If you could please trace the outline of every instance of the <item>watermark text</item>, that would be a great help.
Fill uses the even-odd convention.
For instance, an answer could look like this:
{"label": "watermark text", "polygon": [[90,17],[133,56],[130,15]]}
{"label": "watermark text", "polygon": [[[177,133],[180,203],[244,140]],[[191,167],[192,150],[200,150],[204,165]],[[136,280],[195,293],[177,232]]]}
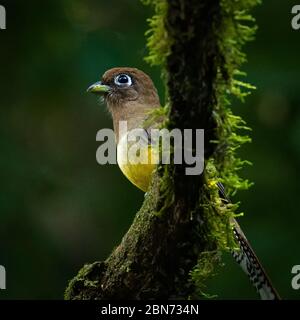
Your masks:
{"label": "watermark text", "polygon": [[5,290],[6,288],[6,271],[4,266],[0,265],[0,290]]}
{"label": "watermark text", "polygon": [[119,140],[116,149],[115,134],[112,129],[102,129],[97,132],[96,141],[104,142],[98,148],[96,154],[96,159],[98,163],[102,165],[107,164],[116,164],[123,165],[130,164],[134,165],[139,164],[171,164],[169,163],[185,165],[185,175],[199,175],[203,172],[204,166],[204,129],[185,129],[181,130],[176,128],[171,130],[165,129],[149,129],[137,128],[127,131],[127,121],[120,121],[118,133]]}
{"label": "watermark text", "polygon": [[299,290],[300,288],[300,265],[294,265],[291,271],[292,274],[294,275],[291,282],[291,285],[294,290]]}
{"label": "watermark text", "polygon": [[292,8],[291,13],[294,15],[291,21],[291,25],[294,30],[299,30],[300,28],[300,5],[294,5]]}
{"label": "watermark text", "polygon": [[0,5],[0,28],[1,30],[6,29],[6,10],[4,6]]}

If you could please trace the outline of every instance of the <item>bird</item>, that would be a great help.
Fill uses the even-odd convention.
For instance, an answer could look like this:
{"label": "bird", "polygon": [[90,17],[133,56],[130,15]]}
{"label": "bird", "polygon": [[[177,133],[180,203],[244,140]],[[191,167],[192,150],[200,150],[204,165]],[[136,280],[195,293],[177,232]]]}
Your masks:
{"label": "bird", "polygon": [[[106,71],[100,80],[88,87],[87,92],[95,94],[103,98],[112,117],[117,147],[117,161],[120,168],[123,173],[133,184],[144,192],[148,190],[153,170],[156,168],[158,156],[157,147],[151,146],[151,139],[146,139],[144,147],[140,150],[143,160],[153,159],[156,161],[135,163],[128,161],[128,133],[131,130],[142,128],[148,133],[150,128],[159,127],[161,120],[157,119],[155,124],[147,122],[150,113],[161,107],[159,96],[156,88],[150,77],[145,73],[137,68],[125,67],[116,67]],[[262,300],[280,300],[280,297],[270,280],[241,228],[236,220],[232,219],[232,229],[233,235],[237,242],[240,250],[231,250],[232,256],[246,274]],[[219,192],[219,196],[223,203],[230,203],[230,200],[226,194],[224,186],[219,181],[217,185]],[[120,123],[125,120],[129,130],[120,135]]]}
{"label": "bird", "polygon": [[[152,172],[155,168],[155,164],[151,163],[145,164],[135,164],[129,163],[128,158],[127,150],[130,145],[126,145],[127,141],[127,135],[120,136],[120,123],[125,120],[127,124],[127,129],[126,133],[134,129],[144,127],[144,123],[151,111],[160,107],[160,103],[157,91],[150,77],[143,72],[135,68],[113,68],[104,73],[102,81],[94,83],[86,91],[102,95],[106,102],[108,109],[112,116],[114,130],[116,139],[117,149],[117,161],[120,168],[124,175],[136,186],[146,193],[149,185]],[[154,148],[148,148],[146,144],[142,154],[147,159],[149,156],[156,157]]]}

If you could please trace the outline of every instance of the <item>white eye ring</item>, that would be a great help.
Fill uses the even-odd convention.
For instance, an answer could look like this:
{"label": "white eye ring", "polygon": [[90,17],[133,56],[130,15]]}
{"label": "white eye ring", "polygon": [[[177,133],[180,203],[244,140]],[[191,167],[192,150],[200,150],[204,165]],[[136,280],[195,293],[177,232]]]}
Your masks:
{"label": "white eye ring", "polygon": [[117,86],[124,87],[128,87],[132,85],[132,80],[130,76],[126,74],[120,74],[115,77],[114,82]]}

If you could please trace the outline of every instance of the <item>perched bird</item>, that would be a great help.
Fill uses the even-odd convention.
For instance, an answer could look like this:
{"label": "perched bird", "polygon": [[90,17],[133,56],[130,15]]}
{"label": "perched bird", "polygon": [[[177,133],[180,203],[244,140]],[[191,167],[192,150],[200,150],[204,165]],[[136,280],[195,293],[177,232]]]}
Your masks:
{"label": "perched bird", "polygon": [[[119,136],[120,122],[127,121],[127,131],[139,128],[143,128],[148,115],[151,110],[161,107],[157,91],[150,77],[138,69],[132,68],[114,68],[107,71],[103,76],[101,82],[97,82],[89,87],[86,91],[102,95],[105,99],[108,108],[112,116],[115,135],[116,135],[117,151],[117,159],[119,167],[123,173],[132,183],[145,192],[147,191],[153,169],[155,168],[155,164],[151,163],[147,164],[135,164],[129,163],[128,159],[127,150],[130,144],[128,144],[126,132],[123,136]],[[155,149],[145,146],[143,152],[144,158],[152,157],[156,157],[155,153]]]}
{"label": "perched bird", "polygon": [[[148,75],[136,68],[122,67],[111,69],[105,72],[101,81],[97,82],[89,87],[86,91],[103,96],[112,117],[117,146],[117,160],[120,168],[126,177],[135,185],[146,193],[151,179],[151,175],[156,165],[152,163],[143,164],[141,163],[133,164],[128,162],[127,155],[128,146],[126,133],[120,136],[119,131],[120,121],[127,121],[128,131],[139,128],[149,129],[146,124],[149,113],[153,110],[160,107],[160,100],[156,89],[152,81]],[[241,250],[231,252],[234,258],[248,276],[251,282],[263,300],[275,300],[280,298],[270,281],[268,277],[236,220],[232,220],[234,236]],[[151,141],[149,141],[141,152],[144,158],[149,159],[150,156],[153,160],[157,158],[157,150],[151,146]],[[226,195],[222,184],[218,183],[220,197],[224,203],[230,202]],[[159,122],[153,125],[159,127]]]}

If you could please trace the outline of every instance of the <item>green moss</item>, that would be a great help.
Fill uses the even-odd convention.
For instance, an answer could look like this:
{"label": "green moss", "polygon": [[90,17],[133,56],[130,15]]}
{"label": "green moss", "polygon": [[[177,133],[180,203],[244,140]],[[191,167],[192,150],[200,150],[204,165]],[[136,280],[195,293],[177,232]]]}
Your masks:
{"label": "green moss", "polygon": [[166,0],[140,0],[146,5],[150,5],[154,7],[155,13],[153,17],[148,20],[149,25],[149,29],[146,33],[147,41],[147,45],[149,52],[148,56],[144,59],[152,66],[157,65],[161,65],[165,66],[166,60],[170,52],[171,40],[168,36],[164,23],[168,5]]}
{"label": "green moss", "polygon": [[198,293],[203,294],[203,288],[206,279],[213,275],[213,267],[217,262],[213,245],[215,244],[219,251],[231,249],[236,249],[236,244],[232,234],[230,219],[242,214],[237,214],[239,204],[225,204],[220,201],[216,182],[220,181],[225,185],[228,195],[234,195],[238,190],[250,188],[251,184],[248,180],[240,177],[239,172],[248,161],[240,159],[237,155],[237,151],[243,144],[251,141],[248,135],[242,133],[250,130],[242,119],[232,113],[230,99],[233,95],[242,101],[255,87],[240,80],[246,74],[239,71],[240,66],[246,61],[246,56],[242,51],[242,47],[247,41],[252,40],[256,29],[253,25],[254,19],[248,12],[254,6],[260,2],[256,0],[236,1],[222,0],[221,4],[222,12],[222,25],[219,29],[218,45],[221,51],[216,89],[218,102],[214,110],[214,115],[217,125],[217,140],[213,142],[217,144],[217,150],[206,165],[205,178],[205,192],[202,201],[206,223],[208,241],[212,244],[212,249],[199,257],[198,263],[191,272],[191,277],[198,289]]}
{"label": "green moss", "polygon": [[215,154],[215,164],[221,180],[226,187],[228,194],[235,194],[238,190],[250,188],[251,183],[247,180],[245,180],[240,177],[238,172],[242,169],[245,164],[251,164],[247,161],[241,160],[235,153],[244,143],[252,141],[247,134],[240,134],[241,130],[250,130],[239,116],[234,116],[230,108],[231,104],[230,97],[234,96],[243,101],[255,87],[240,80],[241,77],[246,77],[245,73],[239,70],[240,66],[246,61],[246,56],[242,49],[243,45],[248,41],[253,40],[256,29],[254,18],[249,14],[249,10],[261,2],[258,0],[249,0],[237,1],[221,0],[222,16],[222,23],[218,39],[219,47],[221,51],[221,58],[216,87],[218,94],[218,104],[216,105],[214,114],[217,121],[218,139],[217,143],[219,148],[227,151]]}
{"label": "green moss", "polygon": [[195,293],[189,298],[193,299],[197,299],[199,297],[211,298],[215,298],[215,295],[210,295],[205,292],[206,288],[205,281],[215,275],[216,264],[220,264],[220,255],[218,251],[208,251],[201,253],[198,259],[198,263],[190,273],[190,279],[195,286]]}
{"label": "green moss", "polygon": [[[213,111],[217,126],[216,131],[217,140],[211,142],[216,143],[216,151],[206,163],[206,168],[204,174],[204,186],[199,201],[199,206],[202,210],[204,225],[200,228],[208,249],[200,255],[197,264],[190,273],[191,279],[195,285],[197,295],[204,295],[203,291],[205,280],[214,274],[214,267],[220,263],[219,254],[222,250],[236,249],[236,244],[233,235],[231,223],[232,219],[237,216],[238,204],[225,204],[221,201],[216,183],[220,181],[225,185],[228,195],[234,195],[238,190],[250,188],[251,183],[247,180],[240,177],[239,172],[249,162],[241,159],[237,156],[237,151],[243,144],[252,141],[245,132],[250,130],[239,116],[234,115],[231,110],[231,97],[235,97],[243,101],[255,87],[240,80],[247,75],[239,70],[241,65],[246,62],[246,56],[242,49],[244,44],[253,39],[256,30],[255,19],[248,13],[255,5],[259,4],[260,0],[243,0],[239,1],[221,0],[220,6],[221,10],[220,20],[215,27],[215,35],[220,54],[217,58],[218,70],[215,88],[217,101]],[[167,0],[142,0],[146,4],[154,5],[155,15],[149,20],[150,30],[146,33],[149,54],[146,60],[152,65],[161,65],[163,77],[166,75],[166,59],[170,53],[172,39],[168,34],[164,25],[167,8]],[[161,186],[163,193],[163,199],[169,199],[160,209],[159,215],[172,203],[172,186],[170,166],[165,166],[165,171],[162,177]],[[164,111],[168,110],[168,106]]]}
{"label": "green moss", "polygon": [[[73,297],[78,295],[75,293],[81,293],[80,298],[81,299],[85,299],[84,294],[84,288],[93,288],[97,289],[99,285],[99,278],[94,276],[93,274],[97,274],[97,272],[94,272],[95,267],[98,267],[99,263],[98,262],[91,264],[87,264],[82,267],[76,276],[69,283],[65,292],[64,299],[66,300],[73,299]],[[87,299],[90,297],[86,297]]]}

